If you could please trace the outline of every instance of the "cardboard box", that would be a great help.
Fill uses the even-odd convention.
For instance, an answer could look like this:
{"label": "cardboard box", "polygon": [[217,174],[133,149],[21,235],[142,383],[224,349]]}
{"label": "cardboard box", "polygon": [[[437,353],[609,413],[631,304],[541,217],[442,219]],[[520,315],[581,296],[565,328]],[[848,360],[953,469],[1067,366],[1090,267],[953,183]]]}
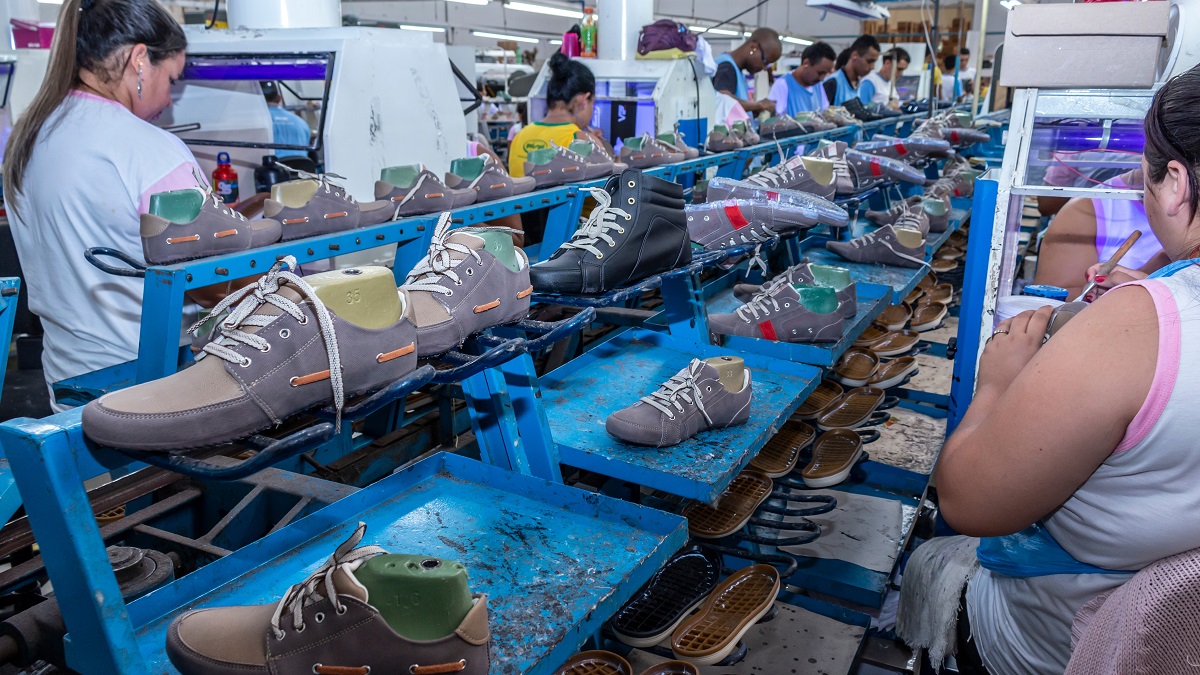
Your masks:
{"label": "cardboard box", "polygon": [[1163,0],[1145,2],[1119,2],[1064,4],[1021,4],[1009,13],[1000,85],[1008,87],[1077,88],[1147,88],[1155,84],[1160,53],[1165,46],[1168,32],[1170,3]]}

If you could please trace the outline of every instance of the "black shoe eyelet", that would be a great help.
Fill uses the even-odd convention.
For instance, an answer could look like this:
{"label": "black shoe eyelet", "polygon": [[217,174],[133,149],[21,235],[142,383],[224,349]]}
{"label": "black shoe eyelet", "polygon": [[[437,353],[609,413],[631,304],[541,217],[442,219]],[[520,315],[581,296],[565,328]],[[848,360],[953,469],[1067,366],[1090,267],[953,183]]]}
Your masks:
{"label": "black shoe eyelet", "polygon": [[317,623],[321,623],[324,621],[325,617],[324,613],[318,612],[315,616],[314,618]]}

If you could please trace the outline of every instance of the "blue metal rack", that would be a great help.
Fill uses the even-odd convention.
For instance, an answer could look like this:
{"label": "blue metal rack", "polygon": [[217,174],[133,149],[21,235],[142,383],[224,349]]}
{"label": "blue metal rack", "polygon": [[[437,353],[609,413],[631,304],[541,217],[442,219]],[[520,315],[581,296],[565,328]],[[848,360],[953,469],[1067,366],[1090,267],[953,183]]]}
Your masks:
{"label": "blue metal rack", "polygon": [[[20,290],[20,278],[5,277],[0,279],[0,344],[7,346],[11,344],[17,309],[17,300]],[[8,360],[6,350],[4,359],[0,361],[0,386],[4,381]],[[0,387],[0,393],[2,393],[2,387]]]}

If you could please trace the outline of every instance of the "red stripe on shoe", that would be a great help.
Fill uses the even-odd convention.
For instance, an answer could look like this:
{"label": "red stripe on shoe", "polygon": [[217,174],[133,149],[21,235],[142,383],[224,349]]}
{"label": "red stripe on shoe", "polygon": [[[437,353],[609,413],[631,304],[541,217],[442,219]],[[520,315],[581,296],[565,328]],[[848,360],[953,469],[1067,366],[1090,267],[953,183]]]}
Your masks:
{"label": "red stripe on shoe", "polygon": [[904,143],[900,141],[895,141],[894,146],[899,156],[903,156],[909,153]]}
{"label": "red stripe on shoe", "polygon": [[749,225],[749,221],[744,216],[739,206],[734,205],[727,205],[723,207],[727,217],[729,219],[735,230],[739,230]]}
{"label": "red stripe on shoe", "polygon": [[951,141],[954,143],[959,143],[959,133],[956,131],[951,131]]}
{"label": "red stripe on shoe", "polygon": [[777,201],[780,199],[780,193],[772,191],[767,191],[767,199]]}
{"label": "red stripe on shoe", "polygon": [[761,323],[757,325],[765,338],[774,341],[778,341],[777,334],[771,321],[769,320]]}
{"label": "red stripe on shoe", "polygon": [[869,162],[870,173],[874,177],[880,177],[883,175],[881,167],[881,164],[878,159],[872,158]]}

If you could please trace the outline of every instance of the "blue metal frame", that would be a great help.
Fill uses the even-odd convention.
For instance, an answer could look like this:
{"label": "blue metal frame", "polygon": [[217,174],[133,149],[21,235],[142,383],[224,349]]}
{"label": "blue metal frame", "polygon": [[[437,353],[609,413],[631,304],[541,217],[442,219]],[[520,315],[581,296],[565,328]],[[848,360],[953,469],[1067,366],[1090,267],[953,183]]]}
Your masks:
{"label": "blue metal frame", "polygon": [[0,362],[0,394],[2,394],[2,386],[6,373],[8,359],[7,354],[12,341],[12,336],[17,310],[17,301],[20,290],[20,279],[13,277],[0,278],[0,345],[4,345],[5,357]]}
{"label": "blue metal frame", "polygon": [[[978,351],[980,347],[980,326],[983,320],[984,295],[987,288],[988,263],[992,244],[992,224],[989,217],[986,226],[973,226],[969,232],[962,293],[957,349],[962,358],[955,358],[951,388],[947,426],[947,436],[953,433],[973,398],[975,383]],[[975,181],[973,211],[980,214],[995,214],[999,183],[994,179],[982,177]]]}

